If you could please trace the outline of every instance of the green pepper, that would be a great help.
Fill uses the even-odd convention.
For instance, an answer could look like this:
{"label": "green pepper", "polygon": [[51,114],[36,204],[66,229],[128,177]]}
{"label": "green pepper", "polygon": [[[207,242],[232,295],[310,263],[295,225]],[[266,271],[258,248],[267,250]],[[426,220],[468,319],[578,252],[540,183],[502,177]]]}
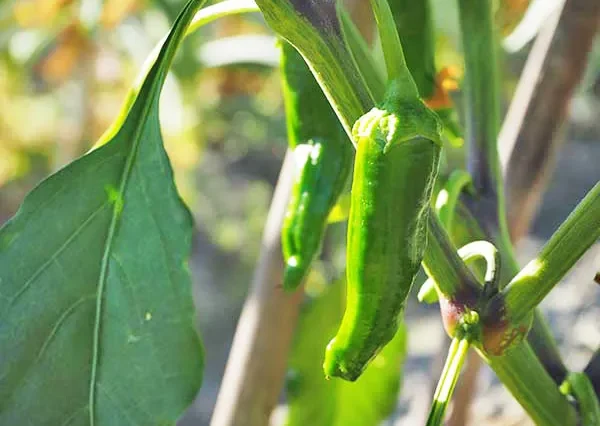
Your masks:
{"label": "green pepper", "polygon": [[293,150],[298,172],[296,176],[282,229],[282,248],[285,265],[283,287],[287,290],[295,290],[306,275],[314,258],[318,255],[326,228],[329,215],[345,186],[351,171],[354,154],[353,148],[341,124],[311,72],[301,56],[290,44],[281,41],[281,63],[283,78],[283,88],[289,144]]}
{"label": "green pepper", "polygon": [[327,347],[324,365],[325,376],[337,376],[350,381],[356,380],[368,364],[394,336],[401,321],[406,299],[420,265],[426,244],[427,217],[441,150],[441,127],[436,115],[418,98],[414,84],[409,75],[405,81],[393,80],[381,107],[372,109],[355,123],[353,133],[357,147],[353,178],[347,242],[347,308],[337,334]]}

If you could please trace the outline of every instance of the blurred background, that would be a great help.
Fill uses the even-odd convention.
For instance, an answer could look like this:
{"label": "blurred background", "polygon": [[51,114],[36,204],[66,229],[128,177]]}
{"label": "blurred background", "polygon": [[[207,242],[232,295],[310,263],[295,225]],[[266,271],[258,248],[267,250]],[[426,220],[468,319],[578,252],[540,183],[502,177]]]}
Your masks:
{"label": "blurred background", "polygon": [[[196,229],[191,263],[198,320],[206,351],[205,379],[197,400],[179,423],[183,425],[208,425],[237,321],[259,252],[264,223],[287,144],[275,39],[258,14],[227,18],[205,27],[190,36],[179,51],[161,97],[161,124],[166,147],[174,168],[179,191],[195,217]],[[116,117],[126,92],[147,54],[167,31],[185,0],[4,0],[0,2],[0,225],[14,214],[26,193],[43,179],[86,152]],[[584,77],[571,103],[558,163],[530,233],[518,247],[520,261],[527,262],[585,194],[600,178],[600,42],[598,36]],[[600,270],[600,249],[597,244],[543,304],[569,367],[581,369],[600,342],[600,287],[593,284],[593,272]],[[392,424],[410,424],[427,410],[429,401],[418,397],[431,387],[431,367],[436,361],[443,336],[437,307],[418,306],[414,297],[409,308],[410,354],[405,371],[404,392]],[[480,375],[473,424],[526,424],[526,416],[495,379],[490,370]],[[546,6],[506,41],[503,86],[507,107],[538,26],[558,2],[540,1]],[[450,2],[434,0],[440,62],[461,68],[455,12]],[[325,279],[327,269],[336,267],[323,262],[316,266],[313,279]],[[369,2],[348,1],[357,10]],[[369,22],[357,22],[361,28],[369,28]],[[454,161],[463,161],[457,152]]]}

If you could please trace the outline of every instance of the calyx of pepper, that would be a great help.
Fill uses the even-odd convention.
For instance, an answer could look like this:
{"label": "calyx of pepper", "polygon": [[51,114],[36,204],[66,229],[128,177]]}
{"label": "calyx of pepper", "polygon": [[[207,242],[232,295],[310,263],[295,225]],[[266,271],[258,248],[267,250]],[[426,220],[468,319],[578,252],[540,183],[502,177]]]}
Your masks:
{"label": "calyx of pepper", "polygon": [[467,336],[485,353],[490,356],[501,356],[524,340],[531,327],[533,316],[529,315],[517,321],[511,321],[506,312],[505,306],[500,298],[494,298],[486,303],[479,301],[477,294],[459,294],[452,300],[442,297],[440,299],[440,309],[445,330],[450,337],[460,337]]}
{"label": "calyx of pepper", "polygon": [[414,82],[411,76],[405,78],[393,80],[387,88],[385,98],[381,105],[372,109],[356,121],[353,127],[353,138],[356,142],[362,138],[370,138],[380,141],[383,146],[384,152],[392,148],[395,144],[418,139],[425,139],[442,147],[442,125],[436,114],[430,109],[425,104],[418,96]]}
{"label": "calyx of pepper", "polygon": [[478,340],[479,336],[480,322],[479,314],[476,309],[477,298],[477,294],[460,294],[452,300],[442,296],[439,300],[440,308],[444,327],[448,335],[452,338],[457,337],[461,337],[465,332],[469,332],[473,340]]}

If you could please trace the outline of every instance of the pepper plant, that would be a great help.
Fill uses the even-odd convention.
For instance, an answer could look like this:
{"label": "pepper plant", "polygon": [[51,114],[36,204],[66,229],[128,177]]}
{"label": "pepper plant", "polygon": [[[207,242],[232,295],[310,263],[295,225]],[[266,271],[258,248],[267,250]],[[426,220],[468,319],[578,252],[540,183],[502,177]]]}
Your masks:
{"label": "pepper plant", "polygon": [[[468,350],[473,347],[538,425],[600,425],[599,385],[589,372],[597,370],[597,355],[584,372],[568,372],[561,360],[555,342],[537,306],[600,235],[600,183],[594,186],[531,262],[519,269],[508,232],[497,142],[500,118],[498,29],[512,28],[520,17],[508,1],[458,0],[465,70],[461,93],[466,117],[463,131],[447,89],[445,64],[436,64],[431,8],[427,2],[370,0],[383,58],[363,39],[343,5],[335,0],[226,0],[207,7],[204,0],[190,0],[149,58],[126,97],[119,116],[91,151],[42,182],[25,198],[18,212],[0,231],[0,425],[172,425],[192,401],[201,384],[204,352],[194,324],[188,262],[193,221],[175,186],[171,167],[162,143],[157,103],[170,65],[186,35],[225,15],[259,12],[280,39],[282,78],[291,154],[298,163],[285,219],[280,221],[285,272],[280,283],[269,289],[283,299],[301,296],[311,263],[319,254],[328,222],[348,220],[348,240],[336,234],[334,249],[346,249],[346,273],[311,300],[302,310],[289,362],[290,372],[286,383],[289,425],[377,425],[393,411],[400,387],[407,332],[403,310],[420,264],[430,278],[420,287],[419,300],[438,304],[451,346],[433,398],[427,425],[441,425]],[[462,132],[467,159],[464,169],[448,170],[447,151]],[[213,424],[259,424],[250,412],[246,421],[216,414]]]}

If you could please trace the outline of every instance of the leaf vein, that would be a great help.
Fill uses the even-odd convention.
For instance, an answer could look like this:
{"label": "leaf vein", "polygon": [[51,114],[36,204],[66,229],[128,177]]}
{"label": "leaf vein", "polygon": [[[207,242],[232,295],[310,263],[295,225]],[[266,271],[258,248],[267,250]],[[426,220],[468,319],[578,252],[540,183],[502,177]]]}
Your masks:
{"label": "leaf vein", "polygon": [[64,322],[77,308],[80,305],[85,301],[93,299],[95,295],[91,294],[80,298],[64,310],[56,322],[54,326],[41,347],[36,360],[36,364],[42,358],[44,353],[48,347],[54,337]]}
{"label": "leaf vein", "polygon": [[88,405],[86,404],[81,407],[73,411],[73,413],[68,417],[65,420],[60,426],[67,426],[78,414],[80,412],[88,408]]}
{"label": "leaf vein", "polygon": [[119,404],[117,403],[117,399],[113,398],[113,397],[107,388],[99,383],[97,385],[99,389],[107,398],[112,404],[115,407],[124,414],[124,416],[130,424],[135,426],[139,426],[139,425],[136,421],[131,418],[128,411]]}
{"label": "leaf vein", "polygon": [[[151,109],[156,100],[156,90],[151,90],[149,97],[143,104],[142,109],[137,117],[128,114],[127,119],[138,119],[131,141],[131,147],[127,155],[124,169],[120,180],[119,193],[122,202],[119,207],[115,204],[113,208],[113,212],[105,245],[96,296],[96,308],[93,337],[92,365],[90,379],[89,395],[90,417],[90,426],[95,426],[95,392],[98,362],[100,350],[100,326],[102,311],[102,304],[106,282],[108,276],[109,260],[112,248],[112,244],[116,234],[117,225],[121,215],[126,207],[126,200],[125,193],[133,167],[134,160],[144,131],[144,127],[151,113]],[[134,113],[139,97],[130,110],[130,114]],[[156,84],[155,80],[152,83]]]}
{"label": "leaf vein", "polygon": [[[72,177],[73,181],[79,181],[81,177],[95,172],[99,168],[103,165],[116,157],[122,156],[119,152],[103,159],[93,166],[84,168],[81,172],[77,174]],[[38,204],[35,208],[28,213],[29,215],[34,214],[38,211],[43,209],[53,202],[55,198],[64,192],[67,188],[65,185],[48,197],[42,202]],[[31,197],[31,195],[28,195],[27,198]],[[61,173],[62,171],[57,172]],[[25,202],[22,204],[25,205]],[[36,188],[34,191],[38,189]]]}
{"label": "leaf vein", "polygon": [[77,228],[71,234],[52,256],[37,269],[10,300],[9,304],[12,305],[16,302],[21,295],[24,294],[31,285],[39,276],[43,272],[47,269],[58,256],[74,242],[76,238],[93,220],[108,204],[108,202],[104,202],[101,206],[91,213],[85,221]]}
{"label": "leaf vein", "polygon": [[[142,311],[139,307],[138,301],[135,297],[135,293],[134,289],[133,282],[129,277],[126,272],[121,263],[117,259],[117,263],[120,268],[125,279],[125,283],[132,291],[133,298],[135,307],[138,312],[139,318],[142,318]],[[156,361],[157,366],[160,372],[160,377],[163,378],[167,376],[160,361],[160,357],[158,355],[158,351],[156,347],[155,343],[150,334],[148,340],[151,347],[151,352]],[[110,256],[116,260],[114,254]],[[166,385],[166,380],[163,380],[165,387]]]}

